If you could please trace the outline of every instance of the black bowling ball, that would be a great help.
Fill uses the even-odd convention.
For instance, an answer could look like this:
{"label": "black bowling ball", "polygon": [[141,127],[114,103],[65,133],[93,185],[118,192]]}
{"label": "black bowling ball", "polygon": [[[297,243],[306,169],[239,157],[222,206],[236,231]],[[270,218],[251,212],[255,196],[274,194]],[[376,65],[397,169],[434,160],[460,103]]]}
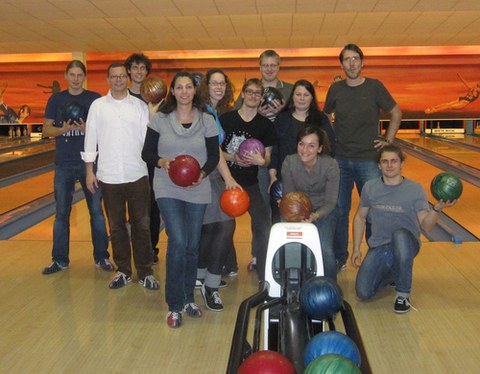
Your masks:
{"label": "black bowling ball", "polygon": [[66,105],[63,112],[63,121],[65,121],[72,120],[70,121],[75,122],[79,123],[82,118],[85,122],[86,116],[86,110],[85,106],[80,103],[73,101]]}
{"label": "black bowling ball", "polygon": [[275,182],[273,182],[270,188],[270,198],[275,202],[279,200],[283,197],[283,188],[282,183],[281,181],[277,179]]}
{"label": "black bowling ball", "polygon": [[273,105],[271,103],[275,100],[277,100],[281,102],[283,101],[283,96],[279,90],[273,87],[266,87],[264,91],[263,97],[262,99],[261,106],[269,105]]}

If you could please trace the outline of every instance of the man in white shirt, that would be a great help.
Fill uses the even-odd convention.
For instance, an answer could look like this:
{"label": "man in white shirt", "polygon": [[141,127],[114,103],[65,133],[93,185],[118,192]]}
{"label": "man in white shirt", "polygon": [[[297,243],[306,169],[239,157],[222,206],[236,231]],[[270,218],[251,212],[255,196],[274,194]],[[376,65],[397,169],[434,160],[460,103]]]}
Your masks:
{"label": "man in white shirt", "polygon": [[[149,289],[159,289],[159,282],[154,278],[152,269],[153,255],[150,238],[150,197],[147,167],[141,156],[148,120],[148,106],[128,93],[128,77],[126,68],[123,63],[116,62],[109,65],[107,79],[110,89],[107,95],[96,100],[92,103],[86,125],[85,150],[82,154],[82,159],[86,162],[87,174],[87,187],[93,194],[96,186],[101,188],[104,200],[110,227],[113,257],[118,269],[109,287],[113,289],[122,287],[130,283],[132,274],[130,238],[127,228],[126,208],[131,226],[131,240],[134,260],[140,284]],[[97,175],[92,168],[98,154]]]}

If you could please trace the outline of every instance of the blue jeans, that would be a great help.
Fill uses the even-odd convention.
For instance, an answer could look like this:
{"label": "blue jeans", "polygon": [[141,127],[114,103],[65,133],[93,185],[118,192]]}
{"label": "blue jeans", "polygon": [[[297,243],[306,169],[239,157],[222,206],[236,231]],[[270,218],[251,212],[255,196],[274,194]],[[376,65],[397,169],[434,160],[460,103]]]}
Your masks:
{"label": "blue jeans", "polygon": [[[381,173],[375,160],[358,160],[341,158],[337,156],[336,160],[339,166],[340,172],[340,180],[338,200],[337,216],[335,229],[334,242],[335,257],[338,262],[345,265],[348,258],[349,224],[349,215],[351,208],[351,197],[354,183],[360,196],[363,186],[367,181],[381,176]],[[370,230],[368,226],[366,233],[368,238]]]}
{"label": "blue jeans", "polygon": [[361,265],[356,278],[356,292],[358,297],[362,300],[367,300],[371,298],[376,294],[378,290],[395,281],[395,287],[397,292],[406,294],[410,293],[412,284],[413,262],[420,249],[420,245],[417,239],[411,232],[405,229],[398,229],[392,235],[392,240],[390,243],[369,249],[366,256]]}
{"label": "blue jeans", "polygon": [[337,280],[337,275],[333,242],[334,237],[333,232],[335,225],[335,210],[321,220],[317,220],[312,223],[317,227],[317,229],[319,234],[324,268],[324,275],[329,278],[335,281]]}
{"label": "blue jeans", "polygon": [[167,244],[166,269],[166,281],[165,285],[166,291],[166,300],[170,311],[181,311],[184,305],[194,301],[194,291],[196,279],[199,248],[203,218],[207,204],[197,204],[171,198],[158,198],[157,201],[162,218],[165,224],[165,231],[168,237]]}
{"label": "blue jeans", "polygon": [[69,265],[70,217],[75,184],[78,179],[82,187],[90,214],[90,223],[93,247],[94,262],[109,258],[108,247],[108,238],[102,206],[102,193],[98,188],[93,196],[86,186],[86,168],[84,162],[80,162],[66,165],[56,165],[54,176],[54,192],[56,203],[56,213],[53,228],[53,240],[52,259],[63,266]]}

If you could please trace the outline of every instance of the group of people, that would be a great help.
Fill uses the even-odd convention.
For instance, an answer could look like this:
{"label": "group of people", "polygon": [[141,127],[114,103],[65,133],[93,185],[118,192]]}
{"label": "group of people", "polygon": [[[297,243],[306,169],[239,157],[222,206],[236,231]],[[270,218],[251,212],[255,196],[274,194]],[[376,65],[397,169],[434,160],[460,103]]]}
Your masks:
{"label": "group of people", "polygon": [[[150,74],[151,62],[142,54],[133,54],[124,62],[111,63],[107,71],[108,93],[103,97],[82,87],[87,72],[82,62],[75,60],[69,63],[65,73],[68,89],[51,96],[46,107],[44,135],[54,137],[57,145],[54,188],[57,203],[51,264],[42,271],[46,275],[69,268],[69,219],[75,182],[80,180],[90,213],[95,265],[106,271],[115,271],[107,250],[108,238],[102,206],[103,197],[116,271],[109,287],[113,289],[123,287],[132,281],[132,251],[139,283],[148,289],[157,290],[160,286],[151,267],[158,259],[158,238],[161,215],[167,236],[165,295],[168,306],[167,325],[173,328],[181,326],[183,314],[196,318],[202,317],[202,310],[195,301],[194,290],[198,283],[206,308],[212,311],[224,310],[219,292],[223,270],[237,272],[234,242],[235,220],[222,212],[219,203],[220,194],[226,189],[241,188],[249,193],[252,240],[252,259],[248,268],[257,272],[259,280],[264,280],[266,255],[271,224],[281,220],[276,202],[271,203],[268,191],[272,183],[280,178],[284,192],[303,191],[310,197],[313,209],[307,220],[318,227],[326,276],[336,281],[337,272],[344,268],[348,257],[349,212],[354,183],[362,197],[354,220],[352,266],[360,268],[357,279],[357,294],[362,300],[371,298],[381,286],[394,282],[397,292],[394,308],[396,312],[408,312],[412,277],[413,260],[419,249],[420,228],[427,229],[434,225],[441,210],[456,203],[439,201],[430,209],[423,187],[401,176],[404,159],[401,150],[392,143],[400,125],[401,111],[381,81],[361,76],[364,55],[358,46],[348,43],[340,53],[340,65],[346,77],[333,83],[328,91],[323,113],[318,106],[314,86],[307,80],[299,80],[292,85],[278,79],[281,58],[275,51],[267,50],[260,55],[259,63],[262,79],[246,79],[234,108],[233,86],[226,73],[220,69],[210,69],[198,85],[192,73],[182,71],[175,74],[163,103],[145,103],[139,94],[141,82]],[[189,154],[198,160],[201,170],[198,180],[190,187],[178,187],[168,176],[170,164],[179,154]],[[78,122],[63,121],[62,108],[72,100],[79,101],[87,108],[88,116]],[[256,138],[263,143],[266,152],[238,153],[239,145],[247,138]],[[262,99],[266,86],[282,90],[283,97],[263,106]],[[391,116],[385,137],[378,137],[380,109]],[[360,247],[364,232],[370,248],[362,265]]]}

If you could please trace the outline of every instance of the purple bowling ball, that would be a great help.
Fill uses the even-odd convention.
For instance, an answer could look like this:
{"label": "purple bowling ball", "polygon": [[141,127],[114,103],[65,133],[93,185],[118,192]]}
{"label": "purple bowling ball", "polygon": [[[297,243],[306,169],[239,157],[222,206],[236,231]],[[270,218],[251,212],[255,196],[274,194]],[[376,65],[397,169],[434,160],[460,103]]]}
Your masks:
{"label": "purple bowling ball", "polygon": [[261,157],[265,157],[265,148],[261,141],[258,140],[254,138],[251,138],[244,140],[240,145],[237,152],[242,158],[242,155],[246,153],[250,153],[252,154],[256,152],[258,152],[263,156]]}

